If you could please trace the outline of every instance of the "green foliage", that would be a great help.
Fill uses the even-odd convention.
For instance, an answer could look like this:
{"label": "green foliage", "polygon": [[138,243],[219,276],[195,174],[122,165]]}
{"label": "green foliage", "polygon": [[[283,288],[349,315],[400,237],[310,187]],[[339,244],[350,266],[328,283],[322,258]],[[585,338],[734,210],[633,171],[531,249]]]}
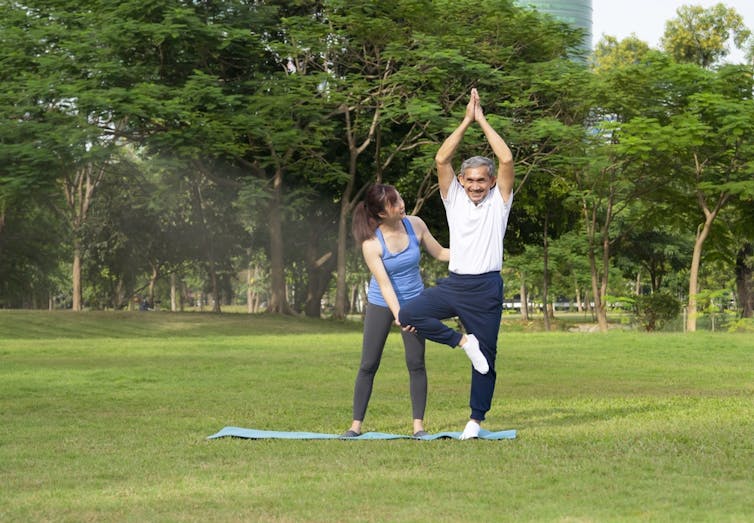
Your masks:
{"label": "green foliage", "polygon": [[662,330],[663,326],[677,317],[681,310],[681,302],[674,296],[670,294],[661,292],[637,296],[634,303],[636,318],[646,331]]}
{"label": "green foliage", "polygon": [[3,213],[5,233],[0,235],[0,308],[47,308],[49,304],[59,302],[66,294],[69,284],[59,261],[68,257],[68,249],[63,241],[68,234],[56,215],[51,211],[44,200],[26,200],[24,205],[12,205]]}
{"label": "green foliage", "polygon": [[[0,249],[29,234],[28,246],[2,250],[1,271],[4,303],[41,302],[18,296],[32,288],[50,288],[62,276],[41,277],[57,270],[70,248],[49,245],[46,233],[84,238],[87,295],[101,305],[119,303],[116,288],[127,294],[147,283],[153,266],[196,276],[199,287],[216,272],[228,283],[260,252],[295,279],[298,294],[316,271],[330,278],[330,267],[316,265],[349,239],[335,238],[339,206],[358,196],[358,188],[377,179],[397,185],[410,205],[414,202],[438,238],[446,237],[444,214],[434,183],[433,158],[439,143],[458,122],[470,87],[478,87],[490,120],[514,150],[517,173],[516,200],[506,239],[506,263],[526,252],[527,279],[540,274],[545,218],[550,242],[552,292],[565,295],[591,287],[587,254],[597,254],[595,268],[605,277],[617,268],[633,279],[645,263],[625,251],[650,252],[654,288],[664,272],[680,280],[681,245],[663,238],[690,238],[703,214],[695,202],[722,197],[727,219],[745,224],[752,194],[752,70],[737,65],[707,69],[699,66],[723,58],[728,37],[738,46],[747,35],[732,9],[682,9],[666,35],[688,51],[661,53],[632,37],[621,42],[607,37],[598,47],[593,70],[570,58],[581,37],[566,26],[507,0],[224,2],[60,0],[3,3],[0,20],[0,164]],[[90,223],[66,231],[44,210],[46,227],[20,222],[26,208],[61,208],[58,196],[49,196],[79,168],[96,164],[110,167],[90,206]],[[736,225],[737,234],[719,236],[719,226],[706,248],[723,257],[732,237],[751,238],[746,225]],[[480,133],[471,130],[459,155],[485,154]],[[585,233],[592,246],[560,246],[558,238]],[[270,241],[284,238],[287,243],[272,257]],[[619,294],[625,282],[619,277],[605,292]],[[140,166],[133,169],[122,167],[124,155]],[[343,279],[358,282],[364,272]],[[648,239],[647,250],[635,247]]]}
{"label": "green foliage", "polygon": [[754,334],[754,318],[741,318],[736,320],[732,321],[728,324],[728,331],[736,333],[745,333]]}
{"label": "green foliage", "polygon": [[684,5],[678,8],[676,18],[666,22],[664,35],[661,40],[662,47],[679,62],[686,62],[693,63],[706,68],[712,66],[727,55],[729,51],[727,43],[731,38],[737,48],[742,48],[751,35],[750,30],[744,25],[742,17],[732,8],[727,7],[722,2],[708,8],[692,5]]}
{"label": "green foliage", "polygon": [[649,45],[632,34],[619,42],[615,37],[608,35],[603,36],[597,44],[593,52],[592,59],[593,68],[597,71],[609,71],[630,64],[636,64],[643,60],[649,49]]}

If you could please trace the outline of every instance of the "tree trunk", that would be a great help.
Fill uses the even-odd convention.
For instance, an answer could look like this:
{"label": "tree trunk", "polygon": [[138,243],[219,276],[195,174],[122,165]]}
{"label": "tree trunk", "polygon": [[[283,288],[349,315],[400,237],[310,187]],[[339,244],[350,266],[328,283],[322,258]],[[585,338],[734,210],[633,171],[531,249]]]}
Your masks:
{"label": "tree trunk", "polygon": [[737,295],[741,317],[744,318],[752,318],[754,315],[754,295],[753,288],[754,272],[752,265],[749,261],[754,253],[754,245],[750,242],[746,242],[737,253],[736,262],[736,279]]}
{"label": "tree trunk", "polygon": [[351,292],[350,304],[349,308],[351,312],[356,312],[358,307],[358,301],[360,284],[356,284],[352,287]]}
{"label": "tree trunk", "polygon": [[694,245],[690,270],[688,293],[687,320],[686,328],[687,332],[696,332],[698,311],[697,310],[697,295],[699,291],[698,279],[703,247],[704,242],[708,236],[712,221],[708,218],[702,226],[698,229],[695,240]]}
{"label": "tree trunk", "polygon": [[601,281],[598,273],[594,251],[590,247],[589,252],[589,257],[592,285],[592,292],[594,303],[592,310],[593,314],[596,318],[600,332],[606,332],[608,329],[606,310],[606,305],[603,298],[604,294],[602,289],[606,286],[606,282]]}
{"label": "tree trunk", "polygon": [[699,287],[698,280],[704,243],[709,235],[713,223],[720,210],[728,198],[728,194],[723,193],[719,197],[714,209],[710,210],[707,205],[706,201],[702,195],[698,193],[698,199],[700,206],[704,213],[705,217],[705,222],[698,227],[693,250],[690,272],[688,293],[687,320],[686,328],[687,332],[695,332],[698,312],[697,309],[697,295],[699,291]]}
{"label": "tree trunk", "polygon": [[76,237],[73,242],[73,255],[72,278],[72,310],[77,312],[82,310],[81,270],[81,252],[80,241]]}
{"label": "tree trunk", "polygon": [[[349,166],[349,179],[342,194],[338,226],[336,272],[336,294],[335,305],[333,315],[336,319],[345,319],[347,312],[347,295],[346,266],[348,235],[347,229],[348,219],[354,203],[352,198],[356,181],[356,162],[359,155],[368,142],[365,142],[361,147],[357,148],[352,144],[352,139],[349,139],[351,154]],[[347,122],[351,119],[347,116]]]}
{"label": "tree trunk", "polygon": [[177,312],[177,289],[176,278],[175,273],[171,272],[170,277],[170,293],[171,309],[170,307],[171,312]]}
{"label": "tree trunk", "polygon": [[590,267],[592,292],[594,301],[593,312],[596,316],[598,327],[601,332],[608,332],[607,313],[605,299],[608,285],[609,265],[609,239],[608,235],[610,219],[612,211],[611,200],[608,199],[605,220],[600,229],[602,260],[601,268],[597,264],[596,244],[597,234],[597,211],[596,207],[589,208],[586,202],[582,202],[582,207],[588,239],[588,256]]}
{"label": "tree trunk", "polygon": [[123,276],[121,275],[118,279],[116,286],[114,290],[114,294],[111,298],[111,302],[110,304],[114,310],[119,310],[130,306],[131,299],[127,294],[126,284]]}
{"label": "tree trunk", "polygon": [[522,273],[521,277],[522,277],[520,289],[520,301],[521,319],[524,321],[529,321],[530,317],[528,303],[528,293],[525,281]]}
{"label": "tree trunk", "polygon": [[[345,319],[347,312],[346,257],[347,255],[347,221],[351,206],[350,201],[350,196],[351,190],[347,189],[344,193],[341,202],[341,207],[338,225],[337,252],[336,271],[336,295],[335,306],[333,316],[338,319]],[[352,181],[349,181],[348,187],[353,187]]]}
{"label": "tree trunk", "polygon": [[603,282],[601,281],[596,262],[596,256],[593,248],[590,246],[588,253],[588,257],[590,266],[592,293],[594,304],[591,308],[594,315],[597,321],[600,331],[606,332],[608,329],[606,314],[606,309],[603,298],[602,287]]}
{"label": "tree trunk", "polygon": [[596,316],[595,316],[592,302],[589,290],[586,290],[584,294],[584,306],[585,312],[589,313],[592,317],[593,321],[596,321]]}
{"label": "tree trunk", "polygon": [[542,290],[543,294],[544,324],[544,331],[550,331],[550,314],[549,307],[548,284],[548,280],[549,276],[548,271],[548,216],[546,213],[544,218],[543,239],[543,286]]}
{"label": "tree trunk", "polygon": [[220,295],[215,261],[214,258],[214,253],[210,253],[208,264],[208,270],[210,278],[212,302],[212,312],[217,313],[221,313],[220,300]]}
{"label": "tree trunk", "polygon": [[555,317],[555,313],[554,304],[551,302],[547,302],[545,308],[545,316],[547,319],[546,323],[548,332],[550,329],[550,320],[553,320]]}
{"label": "tree trunk", "polygon": [[253,314],[260,312],[260,292],[257,291],[257,284],[260,278],[261,271],[259,265],[253,263],[248,270],[247,303],[247,309],[248,313]]}
{"label": "tree trunk", "polygon": [[[345,118],[346,128],[346,134],[349,150],[349,177],[341,196],[341,206],[338,226],[336,275],[336,299],[334,313],[334,317],[338,319],[345,319],[347,311],[346,255],[347,251],[347,229],[348,217],[354,205],[353,197],[356,183],[358,158],[374,139],[381,112],[379,108],[375,108],[367,135],[359,146],[355,143],[357,130],[351,123],[351,109],[343,105],[342,110]],[[378,169],[383,165],[377,153],[376,157]],[[377,179],[380,180],[378,171]]]}
{"label": "tree trunk", "polygon": [[67,205],[66,217],[71,227],[73,239],[73,258],[72,281],[73,286],[72,311],[82,311],[81,251],[81,242],[80,233],[87,218],[89,208],[92,202],[95,190],[102,180],[105,173],[105,167],[88,164],[74,171],[71,176],[66,176],[61,182]]}
{"label": "tree trunk", "polygon": [[[335,267],[336,258],[331,251],[315,259],[310,259],[307,264],[308,277],[306,298],[304,311],[307,317],[317,318],[321,317],[321,306],[322,298],[328,287],[332,277],[332,272]],[[310,248],[315,249],[314,244]]]}
{"label": "tree trunk", "polygon": [[[220,312],[220,306],[216,268],[214,245],[214,238],[208,226],[208,222],[205,211],[205,201],[202,194],[201,185],[204,176],[203,172],[204,170],[200,163],[196,161],[195,166],[197,178],[193,179],[191,188],[193,197],[194,211],[198,221],[201,225],[202,245],[207,256],[206,260],[206,267],[210,281],[211,293],[213,301],[212,306],[212,312]],[[204,302],[201,303],[203,308]]]}
{"label": "tree trunk", "polygon": [[189,301],[189,290],[187,285],[184,280],[179,280],[179,287],[180,291],[178,297],[179,312],[183,312],[185,303]]}
{"label": "tree trunk", "polygon": [[155,301],[155,288],[157,280],[159,276],[159,266],[155,264],[152,264],[152,272],[149,283],[148,289],[149,301],[152,308],[155,309],[156,306]]}
{"label": "tree trunk", "polygon": [[273,187],[268,210],[268,226],[270,238],[270,300],[267,308],[267,312],[289,315],[293,313],[289,305],[286,294],[285,276],[284,249],[282,226],[282,187],[283,173],[281,169],[277,168],[274,176]]}
{"label": "tree trunk", "polygon": [[246,296],[247,306],[247,313],[251,314],[254,313],[253,300],[254,302],[254,295],[253,288],[254,278],[251,265],[246,270],[247,278]]}

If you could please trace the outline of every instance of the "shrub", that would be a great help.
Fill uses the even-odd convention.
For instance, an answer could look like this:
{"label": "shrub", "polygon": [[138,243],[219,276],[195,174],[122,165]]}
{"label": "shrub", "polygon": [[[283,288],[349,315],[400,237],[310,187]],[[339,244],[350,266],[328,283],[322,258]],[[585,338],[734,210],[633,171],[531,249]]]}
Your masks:
{"label": "shrub", "polygon": [[638,296],[634,303],[636,318],[646,331],[654,331],[662,328],[667,322],[671,321],[677,317],[681,309],[681,304],[679,300],[670,294],[659,292],[653,294]]}
{"label": "shrub", "polygon": [[730,323],[728,328],[729,332],[735,332],[754,333],[754,318],[742,318]]}

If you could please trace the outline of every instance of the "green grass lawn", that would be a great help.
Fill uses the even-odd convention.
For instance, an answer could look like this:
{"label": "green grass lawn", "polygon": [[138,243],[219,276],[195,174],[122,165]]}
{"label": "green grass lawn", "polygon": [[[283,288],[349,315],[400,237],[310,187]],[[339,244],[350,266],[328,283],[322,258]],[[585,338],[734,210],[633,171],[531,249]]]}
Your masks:
{"label": "green grass lawn", "polygon": [[[496,397],[485,428],[493,430],[517,429],[518,439],[497,441],[339,441],[205,439],[225,426],[339,433],[350,424],[352,387],[360,355],[360,324],[235,314],[95,313],[0,311],[0,521],[569,521],[754,521],[754,340],[750,335],[721,333],[657,334],[622,332],[598,334],[501,332]],[[469,364],[462,352],[428,342],[429,399],[426,428],[432,432],[461,430],[468,416]],[[366,420],[364,430],[407,434],[411,428],[408,382],[398,332],[390,336]]]}

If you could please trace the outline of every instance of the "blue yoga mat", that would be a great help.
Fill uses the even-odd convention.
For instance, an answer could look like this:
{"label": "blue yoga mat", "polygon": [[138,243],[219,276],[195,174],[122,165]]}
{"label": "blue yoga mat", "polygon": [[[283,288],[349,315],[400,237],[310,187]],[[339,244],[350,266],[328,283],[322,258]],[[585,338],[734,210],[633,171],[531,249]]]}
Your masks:
{"label": "blue yoga mat", "polygon": [[[252,429],[228,426],[206,439],[213,439],[227,437],[232,437],[250,439],[296,439],[305,440],[328,439],[359,440],[382,440],[405,439],[431,440],[442,439],[459,439],[462,432],[441,432],[416,438],[410,435],[403,435],[375,432],[368,432],[354,438],[344,438],[340,435],[334,434],[307,432],[295,432],[273,431]],[[492,440],[516,439],[516,430],[508,430],[496,432],[480,429],[479,439]]]}

